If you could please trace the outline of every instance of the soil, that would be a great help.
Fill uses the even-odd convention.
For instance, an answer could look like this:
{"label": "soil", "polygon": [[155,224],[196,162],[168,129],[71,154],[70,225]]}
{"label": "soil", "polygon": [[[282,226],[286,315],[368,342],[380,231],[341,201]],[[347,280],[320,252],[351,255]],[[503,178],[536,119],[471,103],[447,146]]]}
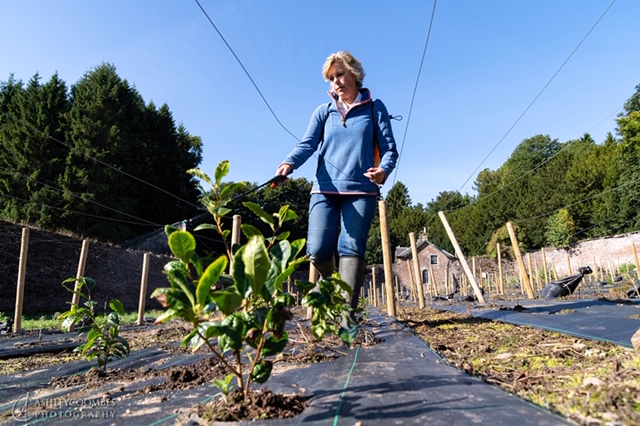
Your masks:
{"label": "soil", "polygon": [[[396,316],[442,356],[442,361],[481,378],[505,390],[558,413],[582,425],[616,424],[640,424],[640,358],[631,350],[608,343],[587,340],[531,328],[490,321],[444,311],[414,308],[400,305]],[[67,295],[60,296],[62,280],[75,274],[80,245],[80,240],[68,241],[62,237],[33,232],[28,265],[40,265],[27,271],[27,295],[41,291],[39,298],[27,297],[27,310],[45,311],[46,307],[56,306],[53,310],[64,311]],[[101,263],[109,259],[103,271],[89,261],[87,276],[95,278],[111,294],[125,295],[133,308],[137,308],[139,278],[129,266],[140,262],[141,254],[109,248],[98,248],[92,251]],[[290,343],[286,350],[274,360],[275,365],[315,362],[329,362],[345,354],[345,348],[335,336],[314,344],[306,322],[298,315],[289,331]],[[152,395],[161,390],[186,389],[224,378],[226,374],[212,358],[206,358],[190,365],[177,366],[162,370],[144,369],[144,375],[161,379],[135,392]],[[302,395],[275,395],[266,388],[251,393],[250,401],[235,405],[229,419],[286,418],[302,411],[306,403]],[[132,352],[148,348],[191,353],[188,349],[180,347],[181,339],[187,334],[187,325],[175,321],[159,326],[126,327],[120,334],[130,342]],[[88,374],[52,378],[51,388],[77,386],[79,396],[105,384],[135,382],[141,370],[108,369],[106,374],[92,369]],[[0,360],[0,374],[7,375],[80,360],[80,356],[69,351],[53,354],[42,354]],[[3,233],[12,237],[0,239],[0,271],[5,278],[17,275],[17,254],[19,250],[19,231],[2,222]],[[212,404],[190,407],[189,415],[203,423],[220,417],[214,413],[232,411],[218,398]],[[365,322],[356,344],[365,346],[379,343]],[[12,310],[15,291],[15,278],[4,280],[3,293],[10,302],[5,312]],[[278,407],[276,411],[251,411],[262,406]],[[46,244],[54,240],[61,247],[53,250]],[[166,285],[165,277],[159,276],[157,285]],[[127,282],[126,290],[117,286]],[[105,393],[102,398],[108,399],[112,396]]]}
{"label": "soil", "polygon": [[[158,370],[151,368],[128,369],[108,368],[104,371],[94,368],[83,374],[53,377],[49,383],[51,389],[79,387],[71,396],[81,400],[88,395],[94,395],[97,388],[114,387],[118,398],[141,395],[153,396],[155,392],[170,390],[187,389],[212,383],[214,379],[223,379],[229,372],[211,355],[191,364],[175,366]],[[265,387],[251,391],[246,401],[235,390],[225,398],[216,398],[206,404],[198,404],[181,410],[181,416],[193,422],[209,423],[213,421],[227,421],[289,418],[301,413],[307,405],[306,397],[302,395],[288,395],[276,394]],[[327,336],[320,342],[316,342],[306,320],[297,315],[288,328],[289,346],[274,359],[274,375],[281,364],[288,365],[331,361],[346,354],[347,348],[336,336]],[[188,332],[188,324],[176,320],[165,324],[125,327],[121,332],[121,336],[127,339],[131,346],[131,352],[152,348],[158,348],[171,352],[193,353],[191,349],[180,346],[180,342]],[[63,363],[83,360],[80,356],[68,350],[60,353],[34,355],[1,360],[0,373],[6,375],[42,368]],[[368,346],[381,342],[371,333],[365,319],[353,345]],[[130,385],[139,380],[141,376],[152,383],[131,392],[127,390]],[[107,391],[100,395],[103,400],[111,400],[112,392]],[[196,353],[207,354],[204,345]]]}
{"label": "soil", "polygon": [[[538,329],[491,321],[457,313],[399,305],[396,319],[409,327],[449,364],[518,396],[559,414],[581,425],[620,424],[640,424],[640,359],[632,350],[609,343],[583,339]],[[104,373],[93,369],[87,374],[53,378],[50,383],[51,388],[78,386],[77,398],[103,385],[134,382],[139,376],[162,378],[134,392],[152,396],[160,390],[187,389],[224,378],[227,373],[211,356],[189,365],[176,366],[163,370],[131,370],[109,369]],[[266,388],[252,390],[248,400],[240,401],[232,392],[226,402],[219,397],[209,403],[185,407],[181,415],[193,424],[206,424],[210,422],[292,417],[303,411],[307,405],[304,395],[287,395],[275,394]],[[346,348],[334,335],[318,343],[313,342],[307,321],[297,315],[288,331],[290,338],[289,347],[274,360],[274,375],[278,365],[315,362],[329,362],[345,354]],[[187,325],[178,321],[161,325],[126,328],[121,334],[131,342],[132,351],[148,348],[162,348],[168,351],[192,352],[178,344],[186,333]],[[81,359],[76,355],[64,352],[59,354],[41,355],[2,360],[2,375]],[[366,346],[379,343],[365,321],[355,344]],[[108,392],[101,396],[108,400],[111,396]]]}
{"label": "soil", "polygon": [[403,308],[397,315],[399,320],[407,325],[439,354],[445,362],[527,400],[557,413],[582,425],[606,425],[640,424],[640,357],[636,356],[633,350],[609,343],[583,339],[533,328],[486,320],[470,316],[429,309]]}

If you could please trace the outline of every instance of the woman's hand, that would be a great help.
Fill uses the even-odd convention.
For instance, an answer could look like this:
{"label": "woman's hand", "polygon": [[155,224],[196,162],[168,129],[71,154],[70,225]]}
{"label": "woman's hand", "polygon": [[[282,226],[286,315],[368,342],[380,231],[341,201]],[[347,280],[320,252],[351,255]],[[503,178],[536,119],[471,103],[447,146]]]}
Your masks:
{"label": "woman's hand", "polygon": [[368,169],[366,173],[364,173],[364,176],[368,178],[374,183],[380,185],[381,185],[385,182],[386,178],[386,174],[384,170],[378,167],[373,167]]}
{"label": "woman's hand", "polygon": [[291,165],[287,163],[283,163],[278,166],[278,167],[276,171],[276,175],[279,175],[286,176],[292,173],[293,169]]}

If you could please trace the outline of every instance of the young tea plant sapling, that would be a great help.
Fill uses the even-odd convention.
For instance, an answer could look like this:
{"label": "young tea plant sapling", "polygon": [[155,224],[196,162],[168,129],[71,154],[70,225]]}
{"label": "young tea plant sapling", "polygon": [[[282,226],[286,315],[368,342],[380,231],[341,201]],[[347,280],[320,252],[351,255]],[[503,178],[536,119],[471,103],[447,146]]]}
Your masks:
{"label": "young tea plant sapling", "polygon": [[[130,348],[128,341],[119,335],[120,321],[125,312],[122,303],[117,299],[112,299],[109,303],[110,311],[107,315],[106,308],[102,316],[96,314],[97,301],[92,300],[91,292],[96,287],[96,281],[87,277],[67,278],[62,284],[69,291],[78,296],[78,300],[86,299],[84,303],[80,304],[71,303],[69,310],[59,315],[58,319],[62,320],[61,328],[63,332],[69,332],[77,326],[79,335],[86,335],[87,341],[73,350],[79,352],[90,361],[95,358],[101,371],[105,372],[108,364],[111,360],[129,356]],[[70,282],[75,288],[69,286]]]}
{"label": "young tea plant sapling", "polygon": [[[244,206],[270,227],[271,235],[265,236],[254,226],[245,223],[240,227],[247,241],[244,245],[228,243],[229,231],[223,227],[223,218],[232,212],[229,205],[234,199],[233,195],[244,183],[221,184],[229,169],[229,161],[223,161],[217,166],[213,180],[199,169],[193,169],[188,172],[212,187],[208,192],[200,187],[202,195],[200,200],[212,216],[213,223],[200,225],[193,230],[215,230],[221,237],[227,252],[205,266],[196,251],[196,237],[182,226],[165,226],[169,246],[176,259],[166,264],[164,268],[170,287],[156,289],[151,296],[157,298],[168,309],[155,320],[159,324],[178,317],[191,324],[191,330],[182,341],[182,345],[189,345],[195,350],[205,345],[232,376],[215,382],[225,397],[231,391],[233,376],[244,398],[248,397],[251,383],[265,383],[270,377],[273,364],[271,359],[284,350],[288,342],[285,324],[294,317],[289,308],[297,303],[296,297],[284,290],[284,283],[290,281],[293,273],[300,265],[309,261],[302,253],[305,243],[304,238],[288,242],[289,232],[281,230],[283,224],[298,217],[286,204],[277,213],[269,214],[256,203],[244,202]],[[311,328],[314,336],[319,340],[327,333],[336,333],[348,346],[354,341],[358,327],[341,328],[340,323],[348,309],[343,293],[352,290],[337,275],[317,284],[295,279],[295,285],[302,295],[303,304],[315,308]]]}

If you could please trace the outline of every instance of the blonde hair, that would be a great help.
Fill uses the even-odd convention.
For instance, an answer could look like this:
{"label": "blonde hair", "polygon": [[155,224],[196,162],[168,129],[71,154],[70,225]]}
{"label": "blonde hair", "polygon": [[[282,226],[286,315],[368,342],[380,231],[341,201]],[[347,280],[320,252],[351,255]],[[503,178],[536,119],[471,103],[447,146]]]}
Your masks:
{"label": "blonde hair", "polygon": [[330,68],[338,61],[342,62],[349,72],[353,74],[356,80],[356,86],[360,89],[363,85],[363,80],[366,74],[360,61],[347,51],[339,51],[328,56],[323,65],[322,70],[323,78],[328,82],[328,73]]}

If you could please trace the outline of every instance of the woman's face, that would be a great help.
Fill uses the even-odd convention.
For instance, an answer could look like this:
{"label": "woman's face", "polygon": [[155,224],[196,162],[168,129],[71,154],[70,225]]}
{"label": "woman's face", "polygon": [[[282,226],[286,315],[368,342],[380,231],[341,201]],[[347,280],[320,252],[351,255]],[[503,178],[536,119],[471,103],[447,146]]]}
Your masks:
{"label": "woman's face", "polygon": [[344,65],[341,61],[336,61],[329,69],[327,76],[333,91],[341,97],[346,103],[352,103],[355,99],[357,95],[357,91],[356,78]]}

